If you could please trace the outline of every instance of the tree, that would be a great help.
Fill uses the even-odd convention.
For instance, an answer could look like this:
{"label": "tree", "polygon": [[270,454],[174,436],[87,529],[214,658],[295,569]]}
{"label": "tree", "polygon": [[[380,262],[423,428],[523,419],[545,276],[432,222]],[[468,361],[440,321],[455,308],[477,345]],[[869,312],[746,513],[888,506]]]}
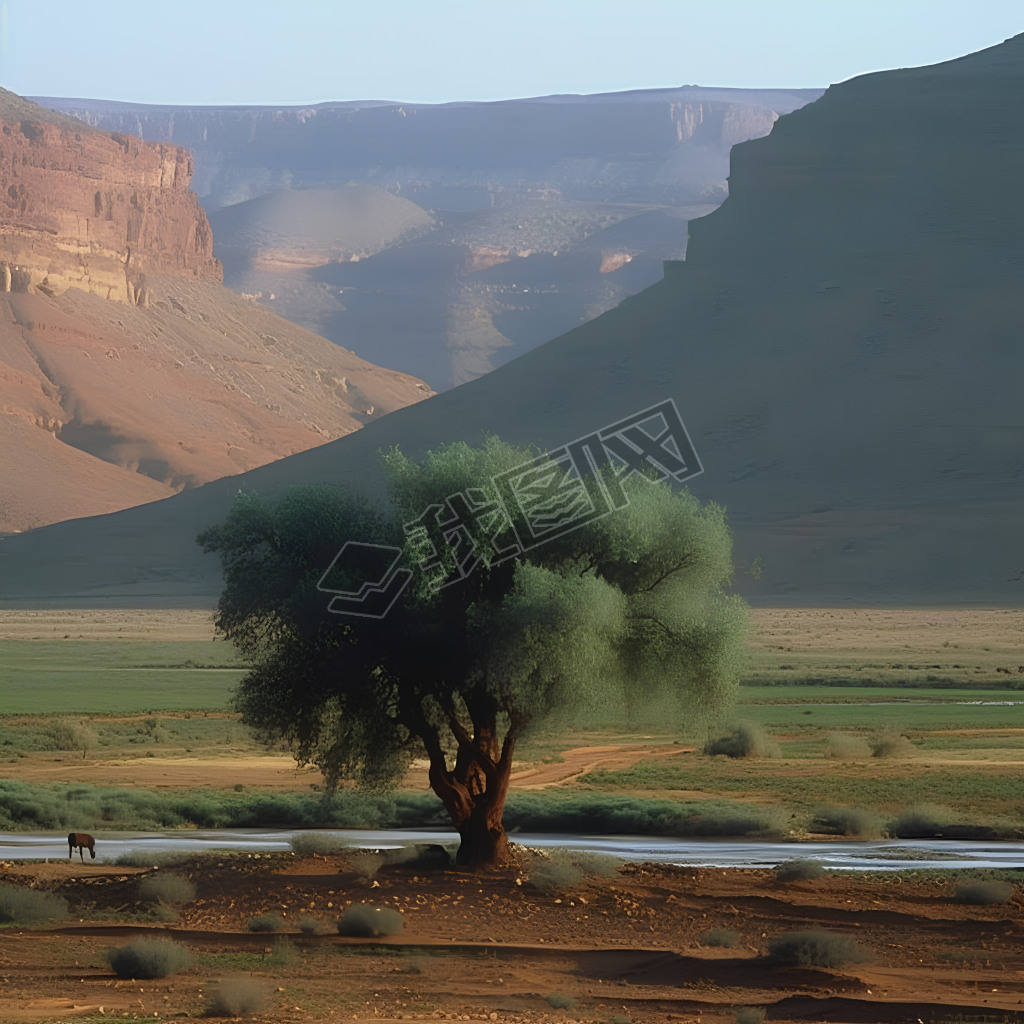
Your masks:
{"label": "tree", "polygon": [[[737,682],[746,607],[727,590],[732,574],[730,536],[722,508],[636,475],[623,482],[629,506],[512,557],[505,557],[509,538],[487,514],[466,515],[460,548],[442,553],[432,573],[417,571],[425,552],[423,533],[406,536],[402,524],[425,521],[448,496],[462,495],[469,510],[484,508],[492,478],[536,456],[492,437],[478,450],[460,442],[440,448],[417,465],[396,449],[385,456],[390,496],[385,503],[323,485],[296,489],[274,506],[242,493],[225,522],[196,538],[205,550],[220,553],[226,580],[216,623],[252,665],[234,697],[243,719],[268,740],[287,741],[300,764],[317,765],[331,786],[346,778],[368,786],[393,786],[417,755],[429,758],[429,781],[461,836],[460,864],[501,863],[508,854],[502,819],[516,742],[531,728],[558,715],[566,721],[601,704],[627,710],[659,701],[691,722],[724,708]],[[405,592],[382,619],[330,615],[325,594],[316,588],[341,545],[349,540],[404,548],[403,564],[416,569]],[[462,579],[452,569],[470,551],[480,563]],[[448,573],[456,581],[437,590],[438,577]]]}

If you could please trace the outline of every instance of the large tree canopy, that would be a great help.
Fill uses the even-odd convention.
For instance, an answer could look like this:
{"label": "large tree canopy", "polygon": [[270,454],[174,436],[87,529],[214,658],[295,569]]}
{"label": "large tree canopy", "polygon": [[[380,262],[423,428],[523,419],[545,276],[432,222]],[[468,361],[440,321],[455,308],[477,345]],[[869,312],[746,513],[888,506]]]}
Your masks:
{"label": "large tree canopy", "polygon": [[[287,741],[300,762],[316,765],[332,785],[347,778],[373,787],[396,783],[416,755],[429,757],[429,781],[461,835],[460,863],[489,863],[505,859],[507,842],[501,822],[516,741],[529,729],[557,714],[567,719],[603,704],[626,710],[656,702],[690,725],[725,707],[736,687],[746,608],[728,589],[732,574],[731,540],[722,508],[638,475],[622,482],[629,505],[509,558],[509,520],[495,512],[493,478],[537,456],[491,437],[480,449],[456,442],[414,463],[396,449],[386,456],[391,501],[380,504],[326,485],[297,489],[275,505],[241,494],[225,523],[201,533],[199,543],[222,558],[225,582],[217,623],[252,665],[234,698],[244,720],[269,739]],[[318,583],[346,541],[400,547],[412,581],[382,619],[332,614]],[[454,509],[463,511],[455,530],[436,527]]]}

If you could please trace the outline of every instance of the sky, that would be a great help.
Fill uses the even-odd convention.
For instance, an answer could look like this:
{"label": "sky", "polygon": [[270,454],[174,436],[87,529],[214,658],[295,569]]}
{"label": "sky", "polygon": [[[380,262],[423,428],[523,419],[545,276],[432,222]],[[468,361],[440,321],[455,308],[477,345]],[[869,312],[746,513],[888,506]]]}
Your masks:
{"label": "sky", "polygon": [[232,0],[89,0],[0,0],[0,85],[21,95],[93,98],[182,105],[257,104],[292,105],[327,101],[376,99],[428,103],[695,85],[743,87],[821,87],[871,71],[941,62],[997,43],[1024,30],[1023,0],[759,0],[519,0],[514,4],[482,0],[297,0],[291,3]]}

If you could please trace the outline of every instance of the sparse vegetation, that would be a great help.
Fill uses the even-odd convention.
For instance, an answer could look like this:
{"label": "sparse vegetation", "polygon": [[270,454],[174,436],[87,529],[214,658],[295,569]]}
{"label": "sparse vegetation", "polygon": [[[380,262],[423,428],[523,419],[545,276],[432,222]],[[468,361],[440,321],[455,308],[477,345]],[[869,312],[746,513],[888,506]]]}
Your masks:
{"label": "sparse vegetation", "polygon": [[1008,903],[1012,900],[1015,889],[1014,885],[1009,882],[998,880],[972,880],[957,884],[954,893],[954,901],[961,904],[978,905],[991,905]]}
{"label": "sparse vegetation", "polygon": [[538,860],[529,870],[529,881],[534,885],[542,890],[555,889],[563,889],[577,884],[582,880],[583,874],[581,870],[573,864],[547,860]]}
{"label": "sparse vegetation", "polygon": [[771,741],[760,726],[751,722],[738,722],[726,733],[707,742],[704,747],[704,753],[710,755],[723,755],[733,758],[759,758],[776,757],[780,754],[778,745]]}
{"label": "sparse vegetation", "polygon": [[191,957],[187,948],[167,938],[153,938],[145,937],[133,941],[124,946],[108,950],[106,959],[118,977],[124,979],[150,979],[163,977],[186,968],[191,964]]}
{"label": "sparse vegetation", "polygon": [[388,907],[357,903],[346,908],[337,924],[339,934],[352,937],[376,937],[400,934],[404,926],[403,916],[399,911]]}
{"label": "sparse vegetation", "polygon": [[947,809],[926,805],[906,809],[888,823],[887,830],[890,836],[903,839],[930,838],[940,836],[951,822],[951,814]]}
{"label": "sparse vegetation", "polygon": [[733,930],[722,928],[713,928],[702,934],[700,938],[700,944],[710,947],[733,948],[739,944],[741,937],[739,933]]}
{"label": "sparse vegetation", "polygon": [[238,1017],[243,1015],[262,1011],[266,1007],[267,999],[264,987],[258,983],[246,978],[223,980],[209,997],[206,1012],[208,1016],[227,1016]]}
{"label": "sparse vegetation", "polygon": [[766,1009],[762,1007],[743,1007],[736,1010],[734,1015],[735,1019],[735,1024],[762,1024],[766,1015]]}
{"label": "sparse vegetation", "polygon": [[838,967],[850,963],[861,962],[866,959],[866,953],[855,940],[848,936],[823,930],[812,929],[785,933],[770,941],[768,956],[778,964],[803,966]]}
{"label": "sparse vegetation", "polygon": [[273,913],[265,913],[254,917],[248,922],[248,929],[253,932],[263,932],[267,933],[279,931],[284,927],[284,922],[280,915]]}
{"label": "sparse vegetation", "polygon": [[8,923],[30,925],[52,920],[62,920],[68,916],[68,905],[66,900],[57,895],[21,886],[0,883],[0,924]]}
{"label": "sparse vegetation", "polygon": [[870,740],[871,756],[877,758],[900,757],[909,756],[915,752],[915,747],[906,736],[891,732],[886,732]]}
{"label": "sparse vegetation", "polygon": [[822,877],[827,873],[820,862],[805,858],[797,858],[780,863],[775,870],[775,876],[778,881],[786,882],[812,880]]}
{"label": "sparse vegetation", "polygon": [[828,735],[823,749],[826,756],[845,761],[868,759],[872,753],[871,745],[860,736],[838,732],[833,732]]}
{"label": "sparse vegetation", "polygon": [[139,895],[142,900],[150,902],[163,904],[170,907],[180,907],[194,898],[196,891],[195,885],[186,877],[177,874],[161,873],[143,879],[139,884]]}
{"label": "sparse vegetation", "polygon": [[323,922],[319,919],[308,917],[303,917],[298,920],[297,926],[300,932],[304,935],[310,936],[318,934],[323,928]]}
{"label": "sparse vegetation", "polygon": [[343,842],[335,836],[327,835],[317,832],[303,832],[290,838],[289,843],[293,851],[300,856],[323,856],[340,854],[346,850]]}
{"label": "sparse vegetation", "polygon": [[810,826],[813,831],[859,838],[878,838],[883,834],[884,828],[881,816],[871,811],[854,808],[824,806],[814,809]]}
{"label": "sparse vegetation", "polygon": [[564,993],[556,992],[552,992],[545,996],[546,1001],[553,1009],[570,1009],[576,1007],[576,1002],[574,998]]}

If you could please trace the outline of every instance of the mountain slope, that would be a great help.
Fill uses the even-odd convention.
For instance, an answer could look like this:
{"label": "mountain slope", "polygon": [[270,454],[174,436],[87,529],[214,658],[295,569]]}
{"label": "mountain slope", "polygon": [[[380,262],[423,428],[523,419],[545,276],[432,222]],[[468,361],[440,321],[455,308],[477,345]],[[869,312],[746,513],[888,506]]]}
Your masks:
{"label": "mountain slope", "polygon": [[195,531],[224,517],[239,486],[273,496],[295,483],[326,479],[372,487],[381,479],[376,450],[397,442],[414,455],[445,440],[478,440],[483,430],[553,449],[660,400],[675,400],[706,469],[691,489],[728,506],[742,569],[761,559],[763,575],[739,575],[740,588],[754,599],[774,602],[1021,603],[1024,572],[1024,489],[1020,275],[1024,262],[1024,35],[996,47],[934,67],[867,76],[832,87],[822,100],[779,120],[771,136],[734,148],[729,198],[715,213],[692,225],[687,263],[668,264],[664,280],[598,318],[471,383],[393,414],[340,441],[149,506],[97,520],[64,524],[0,543],[0,596],[9,601],[86,599],[130,603],[213,601],[219,589],[217,567],[191,544]]}

